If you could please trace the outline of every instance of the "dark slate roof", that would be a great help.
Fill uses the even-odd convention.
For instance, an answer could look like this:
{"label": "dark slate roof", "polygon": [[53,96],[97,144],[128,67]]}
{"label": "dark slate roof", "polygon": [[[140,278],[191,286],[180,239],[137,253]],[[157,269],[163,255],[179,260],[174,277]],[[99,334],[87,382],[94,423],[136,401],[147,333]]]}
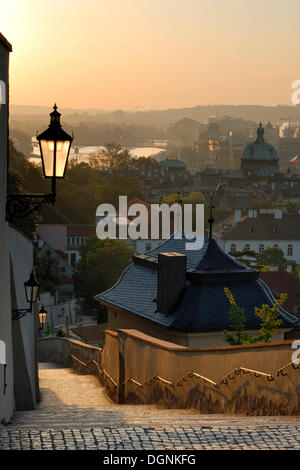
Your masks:
{"label": "dark slate roof", "polygon": [[[274,305],[275,300],[270,290],[263,281],[253,278],[254,271],[237,262],[222,251],[214,240],[205,240],[203,247],[198,250],[185,251],[185,239],[177,239],[173,236],[159,247],[148,252],[143,256],[144,264],[133,263],[125,270],[116,284],[110,289],[96,296],[95,299],[137,315],[161,326],[177,330],[194,332],[199,331],[221,331],[226,328],[230,330],[231,320],[229,314],[230,306],[224,291],[224,287],[228,287],[232,292],[239,306],[245,309],[246,329],[258,329],[260,325],[260,320],[254,313],[254,308],[265,304]],[[158,256],[159,252],[179,252],[187,255],[187,278],[190,271],[199,275],[206,270],[213,272],[222,272],[224,276],[216,281],[206,282],[206,278],[197,282],[190,277],[184,292],[175,310],[166,316],[156,311],[157,307],[156,299],[157,293],[157,268]],[[280,307],[278,311],[283,322],[281,327],[291,327],[299,320]],[[246,280],[241,280],[240,273],[247,274]]]}
{"label": "dark slate roof", "polygon": [[247,270],[246,266],[236,261],[235,259],[228,255],[222,250],[220,248],[214,239],[212,239],[208,242],[205,253],[197,266],[197,270],[210,270],[208,271],[217,270]]}

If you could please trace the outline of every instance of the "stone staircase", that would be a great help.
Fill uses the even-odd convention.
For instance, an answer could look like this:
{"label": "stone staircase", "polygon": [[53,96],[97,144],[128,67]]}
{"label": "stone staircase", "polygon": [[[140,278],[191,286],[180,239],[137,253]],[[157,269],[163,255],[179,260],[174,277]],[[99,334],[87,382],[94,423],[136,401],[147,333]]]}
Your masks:
{"label": "stone staircase", "polygon": [[201,415],[198,410],[165,409],[152,405],[121,405],[113,403],[106,394],[105,390],[94,376],[77,374],[73,369],[62,368],[54,364],[40,364],[40,379],[41,401],[36,410],[16,412],[13,421],[9,426],[0,426],[0,429],[19,430],[80,429],[146,427],[152,428],[173,427],[185,428],[206,427],[251,427],[269,425],[299,425],[299,417],[251,417],[219,415]]}

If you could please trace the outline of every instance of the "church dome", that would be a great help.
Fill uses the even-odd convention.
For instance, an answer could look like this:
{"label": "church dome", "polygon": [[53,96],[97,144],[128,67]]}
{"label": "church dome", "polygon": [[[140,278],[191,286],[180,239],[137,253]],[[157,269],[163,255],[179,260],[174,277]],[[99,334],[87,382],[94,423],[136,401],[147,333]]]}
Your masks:
{"label": "church dome", "polygon": [[264,137],[264,129],[261,123],[257,129],[257,137],[256,141],[249,144],[245,149],[242,156],[242,160],[253,160],[266,161],[268,162],[274,160],[278,161],[279,159],[278,155],[276,151],[273,146],[265,142]]}
{"label": "church dome", "polygon": [[241,169],[249,176],[271,176],[280,171],[279,168],[279,158],[277,152],[271,144],[265,142],[264,137],[264,129],[262,126],[262,122],[257,129],[257,137],[255,141],[251,143],[244,149],[241,160]]}

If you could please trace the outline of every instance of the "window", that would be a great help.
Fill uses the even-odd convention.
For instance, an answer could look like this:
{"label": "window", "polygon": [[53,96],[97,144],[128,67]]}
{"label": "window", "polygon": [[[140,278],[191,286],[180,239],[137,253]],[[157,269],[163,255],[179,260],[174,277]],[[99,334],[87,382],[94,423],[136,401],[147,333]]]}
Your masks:
{"label": "window", "polygon": [[274,247],[272,248],[274,248],[278,249],[278,245],[276,244],[272,246]]}
{"label": "window", "polygon": [[261,244],[259,246],[259,251],[260,253],[264,251],[264,246],[265,245]]}
{"label": "window", "polygon": [[287,251],[287,255],[290,256],[294,255],[293,254],[293,247],[292,245],[288,245]]}
{"label": "window", "polygon": [[71,243],[71,237],[67,237],[67,244],[70,245]]}
{"label": "window", "polygon": [[78,240],[80,240],[78,236],[76,239],[76,244],[79,245],[80,243],[80,241]]}
{"label": "window", "polygon": [[250,249],[250,245],[248,244],[246,244],[244,248],[245,251],[249,251]]}
{"label": "window", "polygon": [[233,244],[231,246],[231,252],[235,252],[236,250],[236,246],[237,245]]}
{"label": "window", "polygon": [[76,244],[75,243],[75,239],[76,238],[72,237],[72,245]]}

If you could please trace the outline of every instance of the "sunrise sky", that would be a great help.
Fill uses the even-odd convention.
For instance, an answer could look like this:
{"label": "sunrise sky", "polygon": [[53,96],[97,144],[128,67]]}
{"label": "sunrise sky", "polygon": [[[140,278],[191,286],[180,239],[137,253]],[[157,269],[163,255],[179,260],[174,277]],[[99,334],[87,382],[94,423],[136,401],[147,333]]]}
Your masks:
{"label": "sunrise sky", "polygon": [[10,70],[11,90],[11,104],[49,105],[56,101],[63,107],[111,109],[140,109],[193,106],[203,104],[263,104],[268,105],[291,104],[291,83],[300,77],[300,61],[299,56],[300,30],[299,26],[300,0],[166,0],[1,0],[0,11],[0,30],[13,45]]}

